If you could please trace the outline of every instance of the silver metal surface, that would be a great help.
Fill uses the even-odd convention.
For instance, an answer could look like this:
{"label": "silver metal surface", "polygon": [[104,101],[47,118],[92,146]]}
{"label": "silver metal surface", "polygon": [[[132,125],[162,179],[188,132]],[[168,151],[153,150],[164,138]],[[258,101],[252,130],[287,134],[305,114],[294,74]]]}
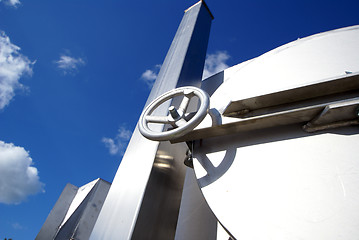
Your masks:
{"label": "silver metal surface", "polygon": [[[187,148],[185,144],[179,144],[168,146],[168,142],[161,143],[144,138],[136,127],[115,177],[104,205],[90,238],[94,240],[141,239],[173,239],[175,234],[185,170],[183,162]],[[200,1],[185,13],[153,88],[147,101],[146,106],[157,97],[166,92],[177,87],[186,86],[200,86],[212,17],[204,3]],[[171,102],[160,105],[154,114],[166,115]],[[156,131],[162,131],[164,126],[158,125],[152,128]],[[188,106],[190,111],[192,106]],[[169,160],[164,162],[164,158]]]}
{"label": "silver metal surface", "polygon": [[55,240],[72,239],[89,239],[91,233],[94,225],[102,207],[111,184],[101,179],[97,179],[79,188],[68,183],[56,204],[50,213],[39,233],[36,238],[36,240],[47,240],[51,239]]}
{"label": "silver metal surface", "polygon": [[179,220],[177,226],[178,231],[176,235],[175,240],[195,240],[199,239],[208,240],[217,240],[217,220],[211,211],[202,194],[198,186],[194,172],[192,168],[187,168],[185,184],[183,191],[183,195],[181,203],[181,210],[179,214]]}
{"label": "silver metal surface", "polygon": [[49,214],[45,222],[36,237],[36,240],[43,240],[54,239],[58,231],[58,229],[66,215],[67,211],[76,195],[78,189],[79,188],[71,184],[67,184],[61,194],[59,198]]}
{"label": "silver metal surface", "polygon": [[[89,239],[91,233],[109,190],[111,184],[101,179],[95,181],[95,185],[91,186],[90,190],[75,209],[70,214],[68,218],[59,229],[54,240],[73,239]],[[78,191],[77,195],[81,194],[82,186]],[[74,201],[77,199],[75,197]]]}
{"label": "silver metal surface", "polygon": [[235,117],[244,115],[251,111],[259,109],[273,106],[277,106],[281,104],[287,104],[319,97],[351,91],[359,89],[359,73],[357,72],[342,76],[334,77],[327,79],[321,80],[316,83],[307,84],[307,83],[302,86],[281,91],[267,94],[246,99],[242,99],[237,101],[231,101],[229,105],[226,108],[223,114],[226,116],[231,116]]}
{"label": "silver metal surface", "polygon": [[222,124],[222,118],[220,113],[217,109],[213,108],[212,108],[208,110],[208,113],[211,118],[212,122],[212,127],[215,126],[223,125]]}
{"label": "silver metal surface", "polygon": [[194,167],[199,184],[207,202],[218,219],[237,239],[251,240],[264,239],[281,239],[285,240],[302,239],[336,239],[355,240],[359,233],[358,199],[359,167],[357,150],[359,146],[359,127],[348,127],[326,130],[316,133],[307,133],[302,130],[300,124],[281,127],[249,131],[234,135],[228,135],[195,141],[193,156]]}
{"label": "silver metal surface", "polygon": [[321,130],[354,125],[358,125],[359,123],[358,111],[359,107],[359,98],[328,105],[325,108],[320,114],[320,115],[315,118],[308,123],[303,127],[306,132],[312,132]]}
{"label": "silver metal surface", "polygon": [[[301,123],[305,124],[309,121],[311,121],[325,109],[331,105],[329,112],[325,111],[326,119],[330,118],[327,122],[335,123],[335,115],[338,121],[352,120],[357,117],[356,113],[357,103],[356,97],[359,96],[359,73],[355,72],[344,76],[334,77],[311,84],[306,83],[305,85],[294,88],[241,100],[232,102],[225,108],[222,119],[227,123],[223,124],[212,124],[212,126],[199,128],[179,138],[171,139],[172,143],[187,141],[238,133],[252,130],[297,123]],[[324,123],[320,124],[318,119],[304,126],[305,131],[314,131],[324,129]],[[326,127],[329,128],[352,125],[356,124],[357,120],[349,122],[336,123]],[[213,114],[214,109],[212,109],[212,121],[214,121]],[[236,120],[228,120],[231,118],[236,118]],[[337,113],[332,114],[333,110]],[[320,119],[324,119],[323,115]],[[346,106],[345,109],[342,105]]]}
{"label": "silver metal surface", "polygon": [[168,142],[163,142],[160,145],[155,158],[142,202],[131,239],[173,239],[175,234],[179,209],[182,191],[186,168],[183,162],[185,155],[185,151],[186,147],[184,143],[176,144],[173,145]]}
{"label": "silver metal surface", "polygon": [[314,101],[304,101],[293,104],[283,105],[277,107],[273,107],[251,112],[250,116],[243,118],[237,118],[229,123],[216,126],[198,129],[176,139],[171,140],[173,143],[185,141],[190,141],[202,139],[245,132],[258,129],[270,128],[271,127],[288,125],[298,123],[302,123],[304,124],[312,120],[324,110],[327,106],[331,105],[336,106],[351,103],[350,107],[344,108],[348,110],[346,115],[342,114],[338,119],[346,120],[351,120],[357,118],[355,109],[357,108],[358,104],[357,102],[359,98],[350,98],[354,96],[358,96],[358,93],[354,93],[349,95],[330,97],[330,102],[327,98]]}
{"label": "silver metal surface", "polygon": [[[139,130],[143,136],[151,140],[160,141],[164,141],[179,137],[193,130],[196,126],[200,124],[207,114],[209,107],[209,98],[208,94],[199,88],[187,86],[171,90],[160,96],[148,105],[141,115],[138,125]],[[172,99],[178,96],[184,96],[177,111],[177,109],[172,105],[169,109],[169,114],[165,116],[155,116],[151,115],[158,107],[167,101]],[[195,95],[199,101],[199,108],[194,114],[192,118],[187,121],[185,119],[185,115],[191,99],[195,99]],[[154,131],[149,127],[149,123],[170,124],[175,128],[173,129],[167,129],[167,131],[159,132]]]}
{"label": "silver metal surface", "polygon": [[[192,155],[195,173],[202,192],[208,204],[220,223],[237,239],[246,240],[269,240],[273,239],[290,240],[336,239],[355,240],[359,237],[359,167],[357,150],[359,146],[359,127],[347,125],[357,121],[359,54],[359,26],[354,26],[315,35],[289,43],[253,59],[228,69],[206,80],[202,88],[211,94],[211,107],[236,117],[222,117],[222,125],[212,127],[211,119],[207,118],[190,134],[183,136],[182,140],[194,139]],[[310,121],[316,127],[323,127],[322,131],[311,133],[303,131],[302,126]],[[228,106],[234,107],[227,113]]]}

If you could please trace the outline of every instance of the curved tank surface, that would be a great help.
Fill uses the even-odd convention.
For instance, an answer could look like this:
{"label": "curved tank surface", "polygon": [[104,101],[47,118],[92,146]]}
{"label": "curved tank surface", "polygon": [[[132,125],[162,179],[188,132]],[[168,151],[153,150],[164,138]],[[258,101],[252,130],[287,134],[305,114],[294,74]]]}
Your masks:
{"label": "curved tank surface", "polygon": [[[193,163],[198,183],[209,206],[222,226],[236,239],[246,240],[295,239],[311,240],[317,239],[336,240],[341,239],[350,240],[359,239],[359,130],[358,126],[359,54],[359,25],[318,34],[295,41],[277,48],[256,58],[227,69],[203,81],[202,88],[210,94],[211,108],[216,109],[222,116],[222,125],[216,128],[211,126],[212,119],[208,117],[192,132],[197,139],[193,144]],[[202,136],[201,129],[210,135]]]}

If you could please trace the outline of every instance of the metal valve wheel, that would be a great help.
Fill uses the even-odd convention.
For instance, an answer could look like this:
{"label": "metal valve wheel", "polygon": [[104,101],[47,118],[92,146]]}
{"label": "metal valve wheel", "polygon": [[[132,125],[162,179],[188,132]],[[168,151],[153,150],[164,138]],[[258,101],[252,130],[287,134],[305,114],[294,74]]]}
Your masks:
{"label": "metal valve wheel", "polygon": [[[205,117],[209,109],[209,95],[204,91],[195,87],[180,87],[167,92],[157,98],[146,107],[141,116],[139,122],[139,130],[143,136],[151,140],[162,141],[175,139],[188,133],[198,126]],[[177,96],[183,96],[184,96],[178,110],[173,106],[169,106],[169,114],[166,116],[155,116],[151,115],[161,104]],[[197,95],[200,102],[200,107],[193,117],[186,121],[186,113],[190,100]],[[149,123],[168,124],[172,125],[173,129],[162,132],[156,132],[150,129],[148,125]]]}

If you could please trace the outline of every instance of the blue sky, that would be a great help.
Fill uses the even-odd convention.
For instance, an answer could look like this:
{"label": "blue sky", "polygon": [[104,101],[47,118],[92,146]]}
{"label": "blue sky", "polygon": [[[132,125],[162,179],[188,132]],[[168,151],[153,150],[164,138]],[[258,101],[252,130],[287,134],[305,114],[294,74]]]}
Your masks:
{"label": "blue sky", "polygon": [[[0,239],[11,238],[18,240],[34,239],[67,182],[81,186],[99,177],[111,182],[119,165],[128,140],[137,122],[148,95],[183,15],[183,11],[197,1],[184,0],[119,1],[67,0],[0,0]],[[228,67],[260,55],[278,46],[316,33],[359,24],[359,0],[325,1],[270,1],[206,0],[214,16],[210,37],[205,74],[209,75]]]}

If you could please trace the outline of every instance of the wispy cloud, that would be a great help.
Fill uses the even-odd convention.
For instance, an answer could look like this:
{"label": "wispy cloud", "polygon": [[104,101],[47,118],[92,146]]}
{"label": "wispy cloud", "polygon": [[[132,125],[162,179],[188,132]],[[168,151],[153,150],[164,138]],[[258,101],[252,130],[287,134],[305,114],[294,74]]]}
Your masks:
{"label": "wispy cloud", "polygon": [[60,56],[59,60],[56,60],[55,63],[60,70],[66,75],[67,74],[76,74],[80,66],[84,66],[85,65],[85,61],[81,58],[77,58],[70,56],[69,51],[66,51],[69,53],[60,55]]}
{"label": "wispy cloud", "polygon": [[150,88],[152,87],[158,75],[159,71],[161,67],[161,65],[160,64],[156,64],[154,68],[150,69],[148,69],[144,72],[142,73],[141,78],[148,86]]}
{"label": "wispy cloud", "polygon": [[217,73],[229,67],[226,63],[226,62],[230,57],[230,55],[225,51],[217,51],[216,53],[212,54],[208,54],[206,57],[204,69],[202,78],[204,79]]}
{"label": "wispy cloud", "polygon": [[0,140],[0,202],[7,204],[17,204],[24,200],[29,196],[43,191],[44,184],[40,182],[37,168],[33,167],[32,159],[27,151],[22,147],[16,146],[12,143],[6,143]]}
{"label": "wispy cloud", "polygon": [[12,224],[11,225],[14,230],[22,230],[27,229],[19,223],[17,222],[16,222]]}
{"label": "wispy cloud", "polygon": [[[213,54],[208,54],[206,57],[204,69],[202,78],[204,79],[217,73],[229,67],[226,63],[226,62],[230,57],[230,55],[225,51],[218,51]],[[154,83],[157,78],[161,65],[157,65],[151,69],[147,69],[142,73],[141,78],[148,86],[150,88],[152,87]]]}
{"label": "wispy cloud", "polygon": [[0,2],[2,2],[7,5],[10,6],[15,7],[15,8],[22,3],[18,0],[0,0]]}
{"label": "wispy cloud", "polygon": [[25,74],[32,75],[32,69],[33,63],[27,57],[22,55],[19,53],[20,49],[17,45],[12,44],[8,36],[2,31],[0,31],[0,109],[2,109],[9,104],[11,100],[15,95],[15,90],[18,89],[25,88],[19,81],[21,77]]}
{"label": "wispy cloud", "polygon": [[116,154],[123,155],[125,151],[125,149],[132,134],[132,132],[124,127],[123,126],[119,128],[117,134],[114,138],[103,137],[102,140],[102,141],[108,149],[110,154],[113,155],[118,155]]}

